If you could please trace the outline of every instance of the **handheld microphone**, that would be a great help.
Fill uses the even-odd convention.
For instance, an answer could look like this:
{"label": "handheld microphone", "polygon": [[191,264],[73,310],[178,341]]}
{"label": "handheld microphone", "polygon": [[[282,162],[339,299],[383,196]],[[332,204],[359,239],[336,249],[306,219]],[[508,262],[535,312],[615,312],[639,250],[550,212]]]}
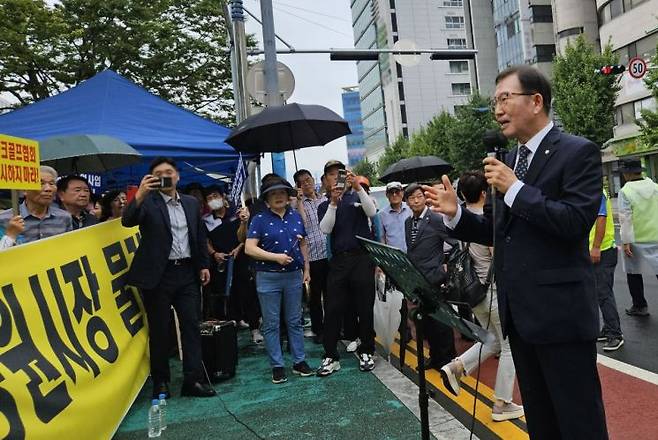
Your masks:
{"label": "handheld microphone", "polygon": [[487,129],[482,138],[483,143],[487,151],[487,157],[494,157],[500,160],[504,148],[507,144],[508,140],[499,129]]}

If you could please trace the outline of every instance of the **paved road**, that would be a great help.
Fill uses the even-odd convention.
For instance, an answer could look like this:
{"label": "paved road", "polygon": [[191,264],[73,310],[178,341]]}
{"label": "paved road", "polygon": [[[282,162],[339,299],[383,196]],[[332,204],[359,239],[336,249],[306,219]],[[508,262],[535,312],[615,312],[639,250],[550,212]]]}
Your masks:
{"label": "paved road", "polygon": [[646,268],[644,272],[645,296],[649,305],[650,317],[637,317],[625,315],[624,309],[631,307],[631,298],[629,293],[625,274],[622,270],[621,259],[615,272],[615,296],[621,322],[621,326],[624,336],[625,344],[618,350],[614,352],[604,352],[599,348],[599,353],[658,374],[658,279]]}
{"label": "paved road", "polygon": [[[615,284],[614,291],[620,318],[622,331],[624,335],[625,345],[615,352],[604,352],[599,345],[599,353],[654,373],[658,373],[658,279],[647,267],[643,267],[645,294],[648,304],[650,316],[646,317],[635,317],[626,315],[624,311],[632,305],[625,274],[622,269],[621,252],[615,274]],[[619,236],[619,227],[616,214],[617,200],[613,199],[616,241],[619,246],[621,242]]]}

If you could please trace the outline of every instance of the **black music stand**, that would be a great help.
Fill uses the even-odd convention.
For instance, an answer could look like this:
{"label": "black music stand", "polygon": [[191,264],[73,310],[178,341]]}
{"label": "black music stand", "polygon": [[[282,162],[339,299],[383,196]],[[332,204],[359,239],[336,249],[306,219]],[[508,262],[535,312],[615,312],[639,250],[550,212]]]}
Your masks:
{"label": "black music stand", "polygon": [[447,325],[458,330],[464,335],[481,342],[485,340],[488,332],[482,328],[461,318],[446,301],[441,292],[430,284],[422,273],[416,268],[403,251],[397,248],[357,236],[360,243],[372,259],[397,286],[406,298],[418,307],[412,312],[412,318],[416,326],[419,382],[419,402],[422,439],[429,440],[428,397],[426,385],[424,362],[424,316],[430,316]]}

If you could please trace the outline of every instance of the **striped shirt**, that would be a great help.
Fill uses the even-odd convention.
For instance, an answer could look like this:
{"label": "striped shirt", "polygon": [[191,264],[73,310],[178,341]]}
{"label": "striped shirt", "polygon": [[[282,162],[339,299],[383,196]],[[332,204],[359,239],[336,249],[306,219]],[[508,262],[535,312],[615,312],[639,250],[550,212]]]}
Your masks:
{"label": "striped shirt", "polygon": [[[64,233],[72,230],[72,219],[69,213],[53,205],[49,206],[48,210],[44,218],[40,219],[29,212],[25,204],[23,202],[19,207],[19,212],[25,223],[25,227],[24,232],[17,237],[16,244],[28,243]],[[4,233],[8,223],[14,216],[12,209],[9,209],[4,211],[0,212],[0,235]]]}
{"label": "striped shirt", "polygon": [[411,221],[410,238],[410,244],[415,244],[419,228],[419,226],[418,228],[420,222],[425,216],[427,212],[428,208],[426,206],[423,211],[419,217],[413,216]]}
{"label": "striped shirt", "polygon": [[170,219],[172,238],[172,245],[169,256],[169,260],[182,259],[191,257],[191,252],[188,233],[188,227],[185,212],[180,200],[178,193],[175,193],[175,199],[161,192],[160,193],[166,204]]}
{"label": "striped shirt", "polygon": [[328,199],[323,195],[314,199],[304,196],[302,201],[303,205],[303,212],[302,216],[307,236],[309,247],[309,261],[318,261],[327,258],[327,252],[326,235],[322,233],[319,226],[318,211],[318,206]]}

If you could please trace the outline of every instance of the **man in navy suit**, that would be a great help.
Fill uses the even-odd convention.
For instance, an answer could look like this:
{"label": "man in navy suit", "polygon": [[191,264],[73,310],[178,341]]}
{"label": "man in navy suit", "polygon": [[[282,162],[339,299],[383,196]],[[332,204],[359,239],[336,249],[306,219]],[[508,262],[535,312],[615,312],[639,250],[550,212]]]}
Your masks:
{"label": "man in navy suit", "polygon": [[[449,180],[443,175],[443,188],[424,188],[435,210],[445,215],[447,225],[459,239],[495,246],[494,254],[500,316],[505,334],[509,336],[527,420],[528,431],[532,439],[608,439],[605,415],[596,363],[596,340],[599,328],[597,300],[588,248],[588,234],[596,218],[601,197],[601,168],[599,148],[589,140],[564,133],[554,127],[549,115],[551,96],[550,83],[539,71],[528,66],[513,66],[501,72],[496,79],[495,116],[505,137],[517,139],[518,144],[502,162],[494,158],[485,158],[485,177],[498,193],[485,208],[485,215],[479,216],[461,209]],[[495,202],[495,218],[490,207]],[[493,224],[496,228],[494,244]]]}
{"label": "man in navy suit", "polygon": [[[404,191],[405,200],[412,213],[405,221],[405,235],[408,257],[417,268],[433,286],[438,287],[446,281],[447,276],[444,270],[444,240],[448,239],[448,234],[441,216],[431,211],[426,205],[426,200],[421,185],[412,182]],[[425,323],[426,334],[430,349],[430,358],[425,368],[433,368],[438,371],[444,364],[453,360],[456,356],[453,328],[441,323],[430,317]]]}
{"label": "man in navy suit", "polygon": [[168,384],[170,377],[168,360],[169,348],[168,341],[171,305],[175,309],[179,319],[182,340],[184,380],[181,395],[211,398],[216,392],[203,382],[203,373],[199,324],[200,302],[200,283],[206,285],[210,278],[206,230],[201,218],[199,202],[194,197],[178,193],[176,189],[179,177],[175,162],[170,158],[159,157],[151,163],[149,173],[142,180],[134,199],[126,208],[122,217],[122,224],[127,227],[140,226],[141,241],[134,258],[128,276],[127,283],[142,289],[149,325],[149,342],[153,397],[157,398],[159,394],[170,395]]}

